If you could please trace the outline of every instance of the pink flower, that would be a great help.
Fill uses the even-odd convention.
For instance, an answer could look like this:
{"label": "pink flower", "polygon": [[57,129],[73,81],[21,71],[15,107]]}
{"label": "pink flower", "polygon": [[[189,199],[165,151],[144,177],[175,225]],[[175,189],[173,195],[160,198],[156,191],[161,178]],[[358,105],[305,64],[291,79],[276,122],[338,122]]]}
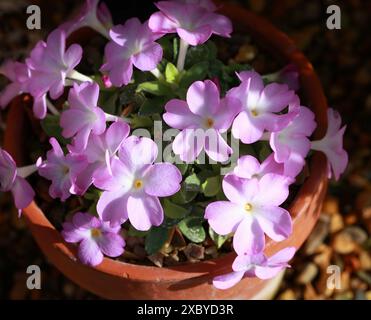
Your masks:
{"label": "pink flower", "polygon": [[60,29],[63,29],[66,33],[67,36],[74,32],[74,31],[83,27],[89,27],[109,38],[108,31],[112,26],[112,17],[106,4],[102,1],[99,5],[100,0],[86,0],[85,3],[77,17],[72,20],[67,22],[60,26]]}
{"label": "pink flower", "polygon": [[345,171],[348,161],[348,156],[347,152],[343,149],[343,136],[346,129],[346,125],[341,128],[341,118],[338,112],[331,108],[328,111],[328,126],[326,134],[321,140],[316,141],[312,141],[311,146],[313,150],[322,151],[327,156],[328,162],[328,176],[330,179],[333,175],[337,181],[341,174]]}
{"label": "pink flower", "polygon": [[0,108],[4,109],[10,102],[13,98],[23,93],[27,92],[27,86],[25,82],[29,77],[29,71],[26,65],[22,63],[15,61],[7,60],[0,68],[0,74],[2,74],[8,78],[11,81],[0,94]]}
{"label": "pink flower", "polygon": [[[110,178],[112,174],[111,167],[111,162],[124,141],[128,137],[130,130],[129,125],[121,121],[117,121],[112,124],[103,134],[99,135],[91,134],[89,137],[86,149],[82,153],[87,157],[88,165],[78,176],[75,183],[79,191],[78,194],[84,194],[92,183],[98,188],[105,183],[106,180]],[[69,146],[70,151],[74,152],[73,146]]]}
{"label": "pink flower", "polygon": [[275,162],[274,155],[273,153],[267,157],[261,164],[255,157],[248,155],[240,157],[237,162],[237,166],[234,169],[234,174],[239,177],[248,179],[257,178],[259,179],[268,173],[272,173],[280,175],[284,175],[284,168],[283,164]]}
{"label": "pink flower", "polygon": [[149,20],[149,26],[153,32],[164,34],[171,33],[177,33],[181,39],[185,41],[188,44],[194,46],[202,44],[206,42],[210,38],[213,33],[225,37],[230,37],[232,30],[232,25],[230,20],[224,16],[213,12],[216,8],[208,1],[203,1],[198,5],[193,3],[197,1],[190,0],[186,1],[177,2],[169,1],[162,1],[155,3],[160,12],[153,13]]}
{"label": "pink flower", "polygon": [[71,45],[66,51],[66,36],[64,31],[56,29],[48,36],[46,44],[44,41],[39,41],[31,52],[30,57],[26,59],[26,63],[31,72],[31,75],[28,88],[30,93],[35,97],[39,97],[49,92],[51,98],[56,99],[60,97],[64,91],[65,81],[69,74],[80,61],[82,56],[82,48],[76,44]]}
{"label": "pink flower", "polygon": [[71,222],[65,222],[63,225],[62,235],[66,242],[73,243],[79,243],[78,252],[78,256],[81,262],[87,265],[94,266],[99,265],[103,260],[103,254],[110,257],[118,257],[124,252],[125,242],[123,238],[118,234],[120,230],[120,226],[116,227],[112,227],[107,223],[88,213],[77,212],[73,217]]}
{"label": "pink flower", "polygon": [[212,0],[175,0],[179,3],[188,4],[195,6],[199,6],[205,9],[210,12],[212,12],[216,11],[217,7],[216,6],[213,2]]}
{"label": "pink flower", "polygon": [[102,134],[106,128],[106,117],[104,112],[101,108],[97,106],[99,95],[99,86],[95,83],[84,82],[80,85],[74,83],[73,88],[70,89],[68,98],[69,108],[61,114],[60,124],[63,129],[62,133],[64,137],[69,138],[74,137],[74,151],[76,152],[83,151],[86,147],[89,137],[91,133],[98,135]]}
{"label": "pink flower", "polygon": [[150,71],[156,68],[157,64],[161,61],[163,52],[161,47],[158,43],[154,42],[158,37],[149,28],[147,23],[141,24],[138,18],[131,18],[123,25],[114,26],[110,31],[110,36],[112,40],[105,46],[105,56],[106,62],[100,70],[109,72],[109,77],[113,85],[119,87],[123,85],[127,85],[131,80],[133,71],[133,65],[143,71]]}
{"label": "pink flower", "polygon": [[305,158],[309,151],[311,146],[309,138],[316,127],[316,123],[314,119],[314,113],[307,108],[302,106],[298,107],[294,105],[294,109],[299,111],[299,113],[286,128],[280,131],[272,133],[270,137],[270,145],[275,154],[275,160],[279,163],[284,163],[284,174],[293,178],[299,174],[305,164]]}
{"label": "pink flower", "polygon": [[204,148],[209,157],[216,161],[226,161],[232,152],[232,150],[221,135],[228,130],[239,109],[237,101],[231,98],[220,99],[220,94],[218,89],[214,82],[207,80],[194,82],[188,90],[186,101],[175,99],[169,101],[165,106],[166,112],[163,116],[164,121],[171,127],[182,130],[175,138],[172,146],[175,154],[179,155],[182,160],[188,162],[194,161]]}
{"label": "pink flower", "polygon": [[241,105],[242,111],[236,118],[233,123],[232,132],[235,138],[239,139],[244,143],[249,144],[258,141],[262,136],[265,130],[272,132],[278,131],[286,127],[288,124],[296,115],[295,111],[291,111],[283,114],[277,114],[284,110],[292,101],[295,97],[294,91],[288,89],[287,85],[272,83],[265,86],[261,76],[257,73],[253,71],[246,71],[239,74],[241,84],[237,87],[230,90],[227,95],[228,96],[238,99]]}
{"label": "pink flower", "polygon": [[32,201],[35,195],[35,194],[32,188],[22,175],[22,168],[17,169],[16,164],[12,157],[4,150],[0,148],[0,192],[6,192],[10,191],[12,193],[16,207],[19,211],[27,207]]}
{"label": "pink flower", "polygon": [[52,198],[60,198],[63,202],[72,194],[77,194],[77,190],[75,183],[77,176],[87,167],[87,161],[85,155],[78,155],[68,154],[65,156],[59,144],[55,138],[51,138],[49,141],[53,148],[47,152],[47,159],[39,167],[39,175],[47,179],[52,181],[51,185],[49,189],[49,193]]}
{"label": "pink flower", "polygon": [[131,224],[138,230],[149,230],[151,226],[158,226],[162,223],[164,215],[162,207],[158,197],[166,197],[175,194],[180,188],[180,183],[183,177],[177,167],[169,163],[159,163],[153,164],[157,156],[158,151],[156,143],[148,138],[140,138],[135,136],[131,136],[124,141],[118,153],[118,159],[113,159],[111,164],[112,178],[101,185],[102,189],[106,190],[102,195],[97,204],[97,210],[101,218],[105,221],[110,221],[111,225],[116,225],[124,223],[128,218]]}
{"label": "pink flower", "polygon": [[275,241],[281,241],[287,238],[292,232],[292,222],[289,212],[278,206],[285,201],[289,193],[287,178],[274,174],[266,174],[259,180],[255,178],[251,179],[243,179],[231,174],[225,177],[223,181],[223,191],[229,201],[220,201],[214,202],[208,205],[205,212],[205,217],[214,231],[222,236],[234,232],[233,245],[235,250],[239,255],[244,254],[255,254],[262,251],[265,245],[264,232]]}
{"label": "pink flower", "polygon": [[267,258],[262,252],[252,255],[238,255],[232,265],[233,272],[223,275],[214,278],[213,283],[216,288],[221,289],[227,289],[232,287],[238,283],[243,277],[257,277],[264,280],[273,278],[281,271],[289,266],[287,262],[292,259],[296,251],[294,247],[288,247]]}

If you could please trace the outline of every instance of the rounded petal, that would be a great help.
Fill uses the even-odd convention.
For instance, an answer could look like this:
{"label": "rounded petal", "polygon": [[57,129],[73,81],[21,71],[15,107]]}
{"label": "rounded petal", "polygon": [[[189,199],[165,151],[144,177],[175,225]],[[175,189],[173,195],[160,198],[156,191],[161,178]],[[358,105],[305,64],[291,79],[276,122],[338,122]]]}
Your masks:
{"label": "rounded petal", "polygon": [[239,177],[244,178],[250,179],[255,175],[260,174],[260,163],[255,157],[248,155],[238,158],[237,165],[234,169],[234,174]]}
{"label": "rounded petal", "polygon": [[255,194],[259,192],[259,186],[258,179],[253,179],[249,180],[240,178],[232,174],[228,174],[223,180],[222,185],[224,193],[229,200],[237,204],[240,204],[244,206],[247,202],[251,201],[255,196]]}
{"label": "rounded petal", "polygon": [[213,279],[213,284],[216,288],[224,290],[232,287],[242,280],[244,274],[243,270],[239,272],[232,272],[224,275],[218,276]]}
{"label": "rounded petal", "polygon": [[199,127],[201,121],[200,117],[192,113],[189,108],[186,102],[182,100],[176,99],[171,99],[165,106],[166,113],[164,113],[163,118],[166,123],[172,128],[181,129],[194,128]]}
{"label": "rounded petal", "polygon": [[294,247],[288,247],[281,250],[275,254],[268,258],[267,264],[272,266],[275,265],[284,264],[286,265],[288,261],[290,261],[293,257],[296,251],[296,248]]}
{"label": "rounded petal", "polygon": [[264,128],[259,126],[259,123],[256,123],[247,111],[243,111],[236,117],[233,123],[232,128],[232,134],[236,139],[240,139],[243,143],[248,144],[253,143],[257,141],[261,138],[263,134]]}
{"label": "rounded petal", "polygon": [[30,185],[25,179],[20,177],[16,177],[14,184],[11,190],[12,193],[14,198],[16,208],[20,210],[26,208],[33,200],[35,195],[34,191]]}
{"label": "rounded petal", "polygon": [[189,88],[187,94],[187,103],[191,112],[200,116],[205,117],[210,117],[218,111],[220,102],[219,96],[220,94],[218,89],[215,83],[209,79],[205,81],[197,81],[192,84]]}
{"label": "rounded petal", "polygon": [[249,254],[256,254],[260,252],[264,249],[265,245],[265,240],[264,233],[258,222],[252,218],[248,217],[244,219],[239,225],[234,235],[233,240],[233,245],[234,249],[238,255]]}
{"label": "rounded petal", "polygon": [[291,217],[288,211],[282,208],[273,206],[264,206],[257,209],[255,216],[258,221],[260,226],[265,233],[273,240],[277,242],[282,241],[288,238],[292,232],[292,222]]}
{"label": "rounded petal", "polygon": [[109,149],[111,154],[115,154],[124,141],[128,136],[130,132],[130,126],[126,123],[122,121],[119,121],[112,123],[106,132],[105,137],[106,144]]}
{"label": "rounded petal", "polygon": [[81,262],[84,264],[91,266],[95,266],[100,264],[103,260],[103,255],[99,247],[95,241],[91,239],[84,239],[80,244],[78,250],[78,256]]}
{"label": "rounded petal", "polygon": [[161,61],[163,53],[162,47],[157,43],[153,42],[153,43],[137,54],[133,56],[133,64],[139,69],[143,71],[149,71],[155,69],[158,63]]}
{"label": "rounded petal", "polygon": [[128,197],[128,204],[127,204],[129,219],[134,228],[140,231],[145,231],[149,230],[153,226],[159,226],[163,221],[164,216],[162,207],[160,202],[157,197],[149,196],[132,196],[134,195]]}
{"label": "rounded petal", "polygon": [[173,195],[180,190],[180,184],[182,180],[182,175],[178,168],[172,164],[168,163],[157,163],[150,167],[146,174],[145,179],[145,192],[152,196],[164,197]]}
{"label": "rounded petal", "polygon": [[96,239],[98,245],[100,249],[106,256],[113,257],[117,257],[121,255],[124,251],[125,242],[123,238],[118,234],[112,233],[104,233],[100,238]]}
{"label": "rounded petal", "polygon": [[211,159],[215,161],[224,162],[228,160],[233,151],[232,149],[227,143],[221,135],[221,134],[214,129],[208,129],[205,134],[205,150],[207,154]]}
{"label": "rounded petal", "polygon": [[278,206],[282,204],[287,198],[289,194],[289,184],[290,180],[288,180],[285,176],[269,173],[263,176],[259,181],[259,188],[260,192],[256,196],[254,199],[254,203],[264,206],[264,205],[273,206]]}
{"label": "rounded petal", "polygon": [[158,148],[155,142],[148,138],[144,137],[130,136],[124,142],[119,150],[119,157],[122,162],[133,172],[137,172],[142,170],[147,166],[153,163],[157,157],[158,152]]}
{"label": "rounded petal", "polygon": [[226,235],[236,231],[238,226],[244,218],[244,213],[242,209],[239,205],[226,201],[218,201],[209,204],[205,211],[205,219],[207,219],[209,224],[213,230],[217,233],[221,235]]}
{"label": "rounded petal", "polygon": [[212,29],[210,25],[204,25],[192,30],[186,30],[188,29],[178,27],[176,30],[180,38],[190,45],[195,46],[200,45],[204,43],[211,37],[212,33]]}
{"label": "rounded petal", "polygon": [[97,211],[100,217],[104,221],[109,221],[112,226],[116,226],[121,224],[125,222],[128,218],[127,205],[127,197],[126,192],[119,189],[115,191],[107,191],[103,192],[97,204]]}
{"label": "rounded petal", "polygon": [[187,162],[192,162],[198,157],[202,150],[204,146],[205,141],[204,134],[204,129],[185,129],[178,134],[175,138],[172,144],[172,147],[175,154],[180,156],[180,160]]}
{"label": "rounded petal", "polygon": [[172,33],[176,32],[176,25],[173,21],[168,18],[161,12],[156,12],[151,15],[151,16],[149,20],[149,26],[152,31],[158,33],[156,32],[163,33]]}

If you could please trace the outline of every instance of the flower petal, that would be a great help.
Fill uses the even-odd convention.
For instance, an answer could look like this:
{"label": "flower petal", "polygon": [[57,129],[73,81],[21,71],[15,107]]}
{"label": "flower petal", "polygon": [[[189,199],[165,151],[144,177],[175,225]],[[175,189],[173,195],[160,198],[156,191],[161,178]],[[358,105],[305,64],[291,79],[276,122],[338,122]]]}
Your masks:
{"label": "flower petal", "polygon": [[217,233],[221,235],[226,235],[230,233],[235,232],[238,226],[241,222],[244,217],[244,213],[240,206],[230,202],[226,201],[216,201],[218,202],[213,202],[208,205],[205,211],[205,219],[207,219],[209,224],[213,230]]}
{"label": "flower petal", "polygon": [[140,231],[145,231],[149,230],[153,226],[159,226],[163,221],[164,216],[162,207],[157,197],[142,195],[144,196],[135,196],[131,195],[128,199],[128,204],[127,204],[129,219],[134,228]]}
{"label": "flower petal", "polygon": [[260,252],[264,249],[265,244],[265,240],[264,233],[258,222],[254,219],[250,217],[245,217],[239,225],[234,235],[233,240],[233,245],[234,249],[238,255],[250,254],[256,254]]}
{"label": "flower petal", "polygon": [[[165,197],[170,196],[174,194],[180,190],[180,183],[182,180],[182,176],[178,168],[172,164],[168,163],[157,163],[150,167],[146,174],[145,179],[145,192],[152,196]],[[166,183],[163,182],[166,181]]]}
{"label": "flower petal", "polygon": [[216,288],[224,290],[232,287],[242,280],[244,273],[243,271],[239,272],[232,272],[224,275],[218,276],[213,279],[213,284]]}
{"label": "flower petal", "polygon": [[103,255],[97,244],[94,240],[90,239],[84,239],[80,244],[78,250],[78,256],[81,262],[87,265],[91,266],[95,266],[100,264],[103,260]]}

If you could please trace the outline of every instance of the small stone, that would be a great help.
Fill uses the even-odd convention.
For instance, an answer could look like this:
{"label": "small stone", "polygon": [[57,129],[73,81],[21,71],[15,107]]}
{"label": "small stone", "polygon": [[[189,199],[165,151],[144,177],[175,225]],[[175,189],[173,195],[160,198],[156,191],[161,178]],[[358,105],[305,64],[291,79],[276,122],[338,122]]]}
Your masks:
{"label": "small stone", "polygon": [[305,244],[304,251],[306,255],[310,255],[316,252],[316,250],[323,242],[329,233],[330,219],[331,218],[327,215],[321,214],[320,218]]}
{"label": "small stone", "polygon": [[256,47],[249,44],[244,44],[246,45],[241,46],[237,54],[234,59],[237,63],[244,63],[252,61],[255,57],[257,53],[257,51]]}
{"label": "small stone", "polygon": [[332,234],[337,232],[343,229],[344,225],[343,218],[340,214],[336,213],[331,216],[330,229],[330,233]]}
{"label": "small stone", "polygon": [[357,247],[350,234],[343,232],[341,232],[335,236],[332,246],[337,253],[344,254],[348,254],[354,251]]}
{"label": "small stone", "polygon": [[362,270],[371,270],[371,258],[370,253],[366,252],[367,251],[362,250],[359,256],[361,267]]}
{"label": "small stone", "polygon": [[342,233],[346,233],[349,234],[353,241],[358,244],[361,245],[366,241],[367,241],[368,237],[367,233],[362,229],[360,227],[354,226],[350,226],[343,230]]}
{"label": "small stone", "polygon": [[365,297],[367,300],[371,300],[371,290],[370,290],[365,293]]}
{"label": "small stone", "polygon": [[281,293],[278,297],[278,300],[296,300],[296,296],[294,291],[291,289],[286,289],[285,291]]}
{"label": "small stone", "polygon": [[318,272],[318,268],[316,264],[312,263],[307,263],[304,268],[297,278],[296,281],[300,284],[307,284],[313,281],[313,279],[317,276]]}
{"label": "small stone", "polygon": [[339,199],[331,196],[327,196],[324,202],[322,210],[323,213],[332,215],[333,214],[338,214],[339,212]]}

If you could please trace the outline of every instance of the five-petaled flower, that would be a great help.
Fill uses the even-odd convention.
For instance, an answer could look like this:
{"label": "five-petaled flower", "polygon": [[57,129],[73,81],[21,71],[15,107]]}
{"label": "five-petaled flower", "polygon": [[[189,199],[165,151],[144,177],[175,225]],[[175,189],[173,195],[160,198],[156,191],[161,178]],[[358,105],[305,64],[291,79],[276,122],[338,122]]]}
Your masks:
{"label": "five-petaled flower", "polygon": [[[47,38],[47,42],[39,41],[31,52],[30,57],[26,59],[26,63],[31,72],[28,87],[29,92],[35,97],[43,97],[48,91],[51,99],[57,99],[62,95],[66,82],[66,78],[73,72],[75,67],[79,64],[82,56],[82,48],[76,44],[72,44],[66,51],[66,37],[65,32],[59,29],[55,29]],[[37,114],[39,118],[45,117],[46,111],[46,104],[44,110],[39,110]]]}
{"label": "five-petaled flower", "polygon": [[40,176],[52,181],[49,189],[49,193],[52,198],[59,198],[63,201],[70,197],[71,194],[78,194],[78,189],[75,184],[77,177],[86,167],[88,163],[85,155],[69,154],[65,155],[61,147],[55,138],[50,138],[49,141],[53,148],[47,152],[46,161],[40,164],[38,171]]}
{"label": "five-petaled flower", "polygon": [[292,232],[292,222],[289,212],[279,206],[285,201],[289,194],[287,178],[276,174],[266,174],[262,178],[244,179],[229,173],[223,180],[223,191],[229,201],[217,201],[208,205],[205,212],[205,217],[214,231],[223,236],[234,232],[233,243],[234,248],[238,255],[245,254],[255,254],[262,251],[265,245],[265,241],[264,232],[275,241],[281,241],[287,238]]}
{"label": "five-petaled flower", "polygon": [[118,87],[126,85],[131,81],[133,70],[133,65],[143,71],[150,71],[156,68],[157,64],[161,61],[163,52],[161,46],[154,41],[161,36],[152,32],[148,26],[148,22],[141,24],[138,18],[131,18],[123,25],[114,26],[109,33],[112,40],[105,46],[105,64],[101,67],[101,71],[108,72],[112,84]]}
{"label": "five-petaled flower", "polygon": [[158,149],[154,141],[148,138],[142,137],[130,136],[123,143],[118,152],[118,159],[114,158],[111,163],[112,177],[102,182],[101,188],[105,190],[102,194],[97,205],[97,210],[101,218],[105,221],[110,221],[111,225],[118,225],[124,223],[128,218],[133,226],[138,230],[144,231],[150,229],[151,226],[159,226],[163,221],[164,216],[162,207],[158,197],[166,197],[175,194],[180,188],[180,183],[183,177],[177,167],[169,163],[159,163],[153,164],[157,157]]}
{"label": "five-petaled flower", "polygon": [[343,136],[346,129],[346,125],[341,128],[341,118],[338,112],[330,108],[328,111],[328,126],[326,134],[321,140],[311,142],[311,149],[321,151],[327,156],[328,164],[328,176],[330,179],[333,175],[337,181],[346,168],[348,161],[348,156],[347,152],[343,149]]}
{"label": "five-petaled flower", "polygon": [[74,87],[70,89],[68,98],[69,108],[62,113],[60,121],[60,124],[63,129],[62,133],[64,137],[69,138],[75,136],[73,143],[75,153],[85,149],[88,142],[89,137],[91,133],[98,135],[102,134],[106,128],[106,116],[103,110],[97,106],[99,95],[99,86],[95,83],[84,82],[80,85],[74,83]]}
{"label": "five-petaled flower", "polygon": [[233,123],[232,132],[235,138],[239,139],[244,143],[249,144],[258,141],[263,135],[264,131],[275,132],[281,130],[286,127],[297,114],[295,110],[289,110],[289,112],[282,114],[277,114],[287,108],[295,97],[295,92],[288,89],[288,85],[273,83],[264,86],[262,77],[257,73],[253,71],[244,71],[238,75],[242,83],[237,87],[232,89],[228,92],[227,96],[237,99],[240,103],[242,111],[236,118]]}
{"label": "five-petaled flower", "polygon": [[[75,183],[76,187],[79,191],[78,194],[84,194],[92,183],[98,188],[105,183],[106,180],[110,179],[112,174],[111,167],[111,161],[116,156],[117,152],[124,141],[129,136],[130,128],[128,124],[122,121],[118,121],[111,124],[109,128],[101,135],[90,134],[86,149],[81,153],[87,157],[88,165],[78,176]],[[71,153],[75,152],[73,145],[68,147]]]}
{"label": "five-petaled flower", "polygon": [[125,242],[123,238],[118,234],[121,229],[120,226],[113,227],[108,223],[103,221],[89,213],[78,212],[73,217],[71,222],[65,222],[63,225],[62,235],[66,242],[73,243],[79,243],[78,250],[78,256],[81,262],[87,265],[94,266],[99,265],[103,260],[103,254],[110,257],[118,257],[124,252]]}
{"label": "five-petaled flower", "polygon": [[309,137],[313,132],[316,127],[316,123],[314,119],[314,113],[307,108],[302,106],[298,107],[299,103],[297,98],[297,104],[295,103],[292,108],[298,111],[298,115],[283,129],[280,131],[271,133],[270,140],[270,145],[274,152],[275,159],[278,163],[282,163],[284,166],[284,175],[294,178],[300,173],[305,164],[305,159],[310,149],[311,145]]}
{"label": "five-petaled flower", "polygon": [[214,160],[222,162],[227,160],[232,151],[220,133],[225,133],[230,127],[233,120],[239,110],[238,104],[236,100],[232,98],[226,98],[220,99],[220,94],[218,89],[214,82],[207,80],[194,82],[188,90],[186,101],[175,99],[169,101],[165,106],[166,112],[163,116],[164,121],[171,127],[182,130],[176,137],[173,142],[172,147],[175,154],[179,155],[181,160],[189,162],[194,161],[204,148],[209,157]]}
{"label": "five-petaled flower", "polygon": [[288,265],[288,261],[292,259],[296,251],[294,247],[288,247],[279,251],[271,257],[266,257],[263,252],[251,255],[244,255],[244,254],[237,256],[232,265],[233,272],[223,275],[215,277],[213,281],[214,286],[220,289],[228,289],[234,286],[244,277],[257,277],[264,280],[273,278],[281,271],[290,266]]}
{"label": "five-petaled flower", "polygon": [[190,45],[194,46],[199,45],[204,43],[214,34],[225,37],[230,37],[232,30],[232,25],[230,19],[213,11],[217,9],[208,2],[202,1],[201,4],[195,4],[194,1],[188,0],[180,2],[166,1],[160,1],[155,4],[160,11],[153,14],[152,15],[149,20],[149,26],[153,32],[164,34],[171,33],[177,33],[181,39]]}

